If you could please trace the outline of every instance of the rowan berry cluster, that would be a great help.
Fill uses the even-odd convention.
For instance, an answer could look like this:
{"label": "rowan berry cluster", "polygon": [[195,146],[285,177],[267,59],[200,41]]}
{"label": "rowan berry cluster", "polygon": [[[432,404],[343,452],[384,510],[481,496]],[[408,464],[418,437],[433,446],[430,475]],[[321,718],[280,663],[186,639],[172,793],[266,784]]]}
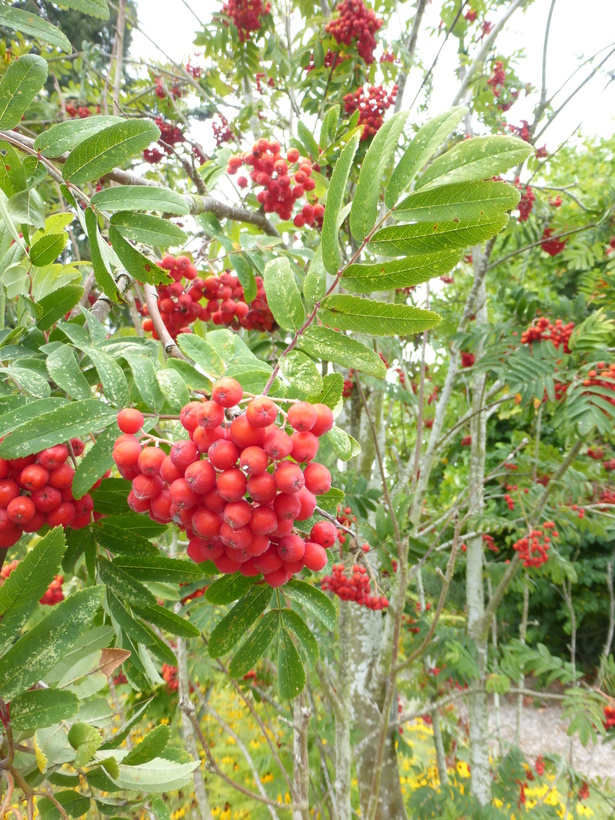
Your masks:
{"label": "rowan berry cluster", "polygon": [[350,575],[346,574],[344,564],[333,564],[331,576],[322,577],[321,588],[329,591],[338,596],[341,600],[354,602],[361,606],[377,611],[388,608],[389,602],[385,596],[372,595],[371,584],[365,566],[354,564]]}
{"label": "rowan berry cluster", "polygon": [[[163,99],[167,97],[167,91],[162,77],[157,77],[155,80],[155,86],[154,93],[159,99]],[[178,99],[182,96],[182,92],[177,84],[173,84],[170,89],[170,93],[173,99]]]}
{"label": "rowan berry cluster", "polygon": [[263,396],[249,401],[246,409],[227,421],[225,410],[237,407],[244,395],[240,384],[232,378],[222,378],[212,388],[211,400],[190,402],[181,410],[180,421],[191,437],[174,442],[168,454],[160,446],[143,446],[136,436],[145,420],[139,410],[125,409],[118,414],[118,425],[123,434],[117,440],[112,454],[122,476],[133,481],[127,504],[136,512],[149,514],[152,519],[161,523],[174,522],[189,535],[188,555],[195,563],[212,560],[221,574],[240,573],[246,576],[262,575],[272,587],[279,587],[304,568],[319,572],[327,563],[327,551],[337,540],[337,526],[327,521],[316,522],[307,539],[293,532],[295,522],[310,519],[317,506],[316,496],[329,492],[332,477],[326,467],[314,461],[319,447],[319,437],[333,427],[333,414],[326,405],[294,401],[276,426],[280,410],[272,400]]}
{"label": "rowan berry cluster", "polygon": [[91,495],[87,494],[77,500],[73,497],[72,486],[75,470],[69,462],[69,456],[79,457],[85,448],[81,439],[71,439],[69,444],[59,444],[25,457],[7,460],[0,458],[0,548],[12,547],[24,533],[38,532],[45,524],[51,527],[60,526],[79,529],[87,526],[91,523],[94,505]]}
{"label": "rowan berry cluster", "polygon": [[549,199],[549,205],[554,208],[558,208],[562,206],[563,202],[563,198],[559,195],[557,196]]}
{"label": "rowan berry cluster", "polygon": [[597,386],[614,394],[612,398],[603,395],[602,399],[615,406],[615,362],[607,366],[604,362],[598,362],[597,369],[590,369],[586,377],[583,381],[583,385],[587,387],[592,386]]}
{"label": "rowan berry cluster", "polygon": [[608,472],[615,470],[615,458],[613,458],[603,462],[603,468]]}
{"label": "rowan berry cluster", "polygon": [[475,354],[468,352],[461,352],[461,364],[462,368],[468,368],[473,366],[475,362]]}
{"label": "rowan berry cluster", "polygon": [[460,444],[461,442],[461,446],[471,446],[472,442],[472,437],[473,436],[469,435],[462,438]]}
{"label": "rowan berry cluster", "polygon": [[[64,600],[64,595],[62,590],[63,578],[62,576],[57,575],[51,583],[39,601],[43,605],[47,605],[52,606]],[[0,570],[0,577],[7,579],[10,575],[18,566],[20,560],[15,560],[3,566]]]}
{"label": "rowan berry cluster", "polygon": [[615,706],[604,706],[604,729],[609,730],[615,728]]}
{"label": "rowan berry cluster", "polygon": [[[258,72],[255,76],[255,86],[258,93],[262,94],[264,90],[262,83],[262,81],[266,79],[267,75],[263,72]],[[266,85],[271,88],[275,88],[275,81],[273,77],[269,77],[267,80]]]}
{"label": "rowan berry cluster", "polygon": [[542,235],[541,248],[549,255],[553,257],[559,254],[565,249],[568,240],[555,238],[549,238],[554,234],[554,229],[550,228],[545,228]]}
{"label": "rowan berry cluster", "polygon": [[464,19],[471,23],[475,22],[476,18],[477,20],[478,13],[476,10],[470,9],[464,14]]}
{"label": "rowan berry cluster", "polygon": [[233,132],[226,118],[221,114],[217,114],[212,120],[212,129],[215,142],[217,147],[219,147],[223,144],[232,140],[234,136]]}
{"label": "rowan berry cluster", "polygon": [[351,45],[353,40],[356,40],[358,54],[368,65],[374,61],[374,53],[377,43],[374,35],[383,26],[383,21],[377,18],[374,12],[368,9],[361,0],[344,0],[335,8],[339,16],[330,21],[325,28],[326,32],[332,35],[338,44]]}
{"label": "rowan berry cluster", "polygon": [[551,541],[551,536],[547,533],[551,532],[553,538],[560,537],[553,522],[549,521],[543,524],[541,529],[532,529],[529,535],[522,538],[513,544],[513,549],[518,552],[524,567],[539,567],[548,561],[548,553]]}
{"label": "rowan berry cluster", "polygon": [[531,139],[531,134],[529,128],[529,122],[526,120],[521,120],[521,125],[517,126],[510,124],[507,125],[508,130],[509,130],[521,139],[529,143]]}
{"label": "rowan berry cluster", "polygon": [[[157,265],[168,272],[174,282],[169,285],[158,285],[157,290],[157,304],[162,320],[170,335],[175,339],[179,333],[189,332],[188,327],[198,319],[216,324],[258,330],[263,332],[274,330],[275,323],[268,305],[262,277],[256,277],[257,291],[255,299],[248,305],[245,301],[244,290],[236,275],[227,270],[219,276],[211,275],[204,279],[200,277],[189,257],[166,255]],[[146,317],[142,324],[144,330],[153,334],[154,338],[158,338],[147,307],[137,303],[137,309]]]}
{"label": "rowan berry cluster", "polygon": [[531,345],[534,341],[546,340],[551,341],[555,348],[562,346],[564,353],[568,354],[571,352],[569,346],[569,341],[575,327],[574,323],[570,322],[564,325],[562,320],[558,319],[552,324],[547,317],[540,317],[537,321],[524,331],[521,337],[521,343]]}
{"label": "rowan berry cluster", "polygon": [[173,153],[173,146],[185,142],[185,136],[178,126],[164,121],[161,117],[157,117],[154,121],[160,130],[160,136],[158,143],[162,148],[165,153],[161,152],[158,147],[148,148],[143,151],[143,159],[150,164],[156,164],[163,158],[165,154],[170,155]]}
{"label": "rowan berry cluster", "polygon": [[[328,49],[323,59],[323,63],[322,67],[326,69],[334,69],[345,61],[351,58],[329,49]],[[316,69],[313,53],[310,57],[309,63],[305,67],[306,74]]]}
{"label": "rowan berry cluster", "polygon": [[[89,107],[85,106],[76,106],[72,104],[66,104],[66,113],[69,118],[87,118],[92,116],[93,112]],[[101,109],[100,110],[100,106],[96,106],[96,110],[95,113],[99,114]]]}
{"label": "rowan berry cluster", "polygon": [[482,537],[483,542],[489,550],[495,553],[499,553],[499,550],[495,543],[494,538],[488,534],[484,534]]}
{"label": "rowan berry cluster", "polygon": [[[320,170],[320,166],[313,166],[309,159],[301,156],[297,149],[291,148],[283,159],[280,143],[262,138],[256,143],[251,151],[230,157],[227,170],[230,175],[235,175],[244,164],[253,167],[250,176],[254,187],[263,187],[256,197],[266,213],[277,213],[281,219],[287,220],[291,219],[295,204],[317,185],[311,175],[314,170]],[[295,217],[294,224],[298,227],[317,224],[321,226],[325,207],[319,203],[312,204],[308,202]],[[245,188],[250,184],[247,176],[238,176],[237,183],[240,188]]]}
{"label": "rowan berry cluster", "polygon": [[496,60],[494,64],[492,74],[487,81],[487,85],[492,88],[492,93],[496,98],[500,96],[502,88],[505,86],[506,76],[503,63],[501,60]]}
{"label": "rowan berry cluster", "polygon": [[250,40],[253,32],[259,31],[262,25],[260,18],[270,13],[271,9],[271,4],[267,2],[264,6],[261,0],[231,0],[223,5],[222,12],[230,18],[237,29],[240,42],[244,42]]}
{"label": "rowan berry cluster", "polygon": [[[530,185],[526,185],[522,191],[520,200],[518,205],[519,215],[519,222],[527,221],[533,209],[536,197]],[[519,176],[515,180],[515,185],[520,191],[522,187],[520,183]]]}
{"label": "rowan berry cluster", "polygon": [[162,670],[162,679],[166,682],[168,691],[173,693],[177,691],[179,687],[178,674],[178,667],[163,663]]}
{"label": "rowan berry cluster", "polygon": [[348,377],[344,380],[342,392],[342,396],[345,398],[349,398],[352,394],[354,389],[355,383],[353,379],[354,374],[354,370],[350,369],[348,373]]}
{"label": "rowan berry cluster", "polygon": [[370,86],[366,89],[360,88],[356,92],[345,95],[343,99],[345,113],[350,115],[359,110],[358,126],[363,126],[361,141],[364,141],[375,135],[383,124],[384,114],[395,102],[399,86],[395,84],[391,92],[387,92],[383,86]]}

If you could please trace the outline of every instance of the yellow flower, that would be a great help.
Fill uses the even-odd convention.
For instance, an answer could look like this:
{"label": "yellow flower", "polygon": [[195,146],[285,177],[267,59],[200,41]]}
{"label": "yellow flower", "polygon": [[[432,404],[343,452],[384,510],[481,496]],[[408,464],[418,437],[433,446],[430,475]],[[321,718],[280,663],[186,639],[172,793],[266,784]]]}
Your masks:
{"label": "yellow flower", "polygon": [[577,803],[576,809],[579,816],[584,817],[591,817],[594,815],[594,811],[590,808],[580,803]]}
{"label": "yellow flower", "polygon": [[462,760],[458,760],[456,764],[456,770],[459,776],[465,778],[470,778],[470,771],[468,766],[466,762]]}

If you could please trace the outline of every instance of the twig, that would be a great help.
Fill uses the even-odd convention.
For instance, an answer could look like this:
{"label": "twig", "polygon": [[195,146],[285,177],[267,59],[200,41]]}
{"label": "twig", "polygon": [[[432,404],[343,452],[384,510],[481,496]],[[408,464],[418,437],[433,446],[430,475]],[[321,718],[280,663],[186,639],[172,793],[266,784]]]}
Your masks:
{"label": "twig", "polygon": [[124,40],[126,20],[126,0],[118,0],[118,9],[115,29],[116,33],[114,44],[115,57],[114,64],[113,101],[113,111],[114,115],[118,116],[121,112],[119,103],[123,74]]}
{"label": "twig", "polygon": [[186,358],[174,341],[166,327],[162,319],[158,306],[158,296],[155,288],[150,284],[144,284],[144,294],[150,317],[154,325],[154,329],[164,348],[167,355],[174,358],[186,360]]}
{"label": "twig", "polygon": [[[490,270],[509,260],[515,256],[540,245],[546,240],[542,239],[538,240],[538,241],[531,243],[516,250],[507,255],[496,260],[487,266],[487,270]],[[596,224],[592,222],[584,226],[566,231],[560,233],[549,237],[549,241],[555,240],[563,237],[568,236],[596,227]]]}

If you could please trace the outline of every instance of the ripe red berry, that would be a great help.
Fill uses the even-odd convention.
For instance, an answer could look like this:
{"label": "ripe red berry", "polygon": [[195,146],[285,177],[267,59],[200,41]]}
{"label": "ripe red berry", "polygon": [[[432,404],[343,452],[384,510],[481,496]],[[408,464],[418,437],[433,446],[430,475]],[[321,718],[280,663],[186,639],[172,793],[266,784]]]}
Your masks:
{"label": "ripe red berry", "polygon": [[179,478],[170,485],[169,490],[172,502],[179,510],[192,508],[196,506],[200,503],[200,499],[198,495],[192,491],[184,478]]}
{"label": "ripe red berry", "polygon": [[144,416],[139,410],[132,408],[125,408],[118,413],[117,420],[118,426],[123,433],[132,434],[136,433],[142,428],[144,421]]}
{"label": "ripe red berry", "polygon": [[278,524],[278,518],[276,513],[272,508],[265,506],[258,506],[253,509],[249,526],[254,533],[260,535],[267,535],[273,532],[276,528]]}
{"label": "ripe red berry", "polygon": [[138,498],[135,494],[133,490],[131,490],[127,498],[127,504],[133,511],[137,513],[148,512],[150,508],[150,500],[147,498]]}
{"label": "ripe red berry", "polygon": [[332,547],[336,542],[338,535],[338,529],[332,522],[326,521],[318,521],[312,528],[310,534],[310,541],[317,543],[326,549]]}
{"label": "ripe red berry", "polygon": [[193,530],[200,536],[204,537],[212,537],[218,535],[223,522],[220,515],[206,508],[200,507],[193,513],[191,521]]}
{"label": "ripe red berry", "polygon": [[150,501],[150,515],[159,522],[164,523],[169,523],[172,519],[171,511],[172,501],[169,491],[163,489],[161,493]]}
{"label": "ripe red berry", "polygon": [[195,461],[199,456],[199,451],[197,446],[190,440],[182,440],[177,442],[171,447],[170,458],[173,463],[180,471],[184,472],[188,465]]}
{"label": "ripe red berry", "polygon": [[153,447],[145,447],[139,456],[137,463],[141,473],[148,475],[158,475],[163,461],[165,460],[166,456],[165,452],[159,448]]}
{"label": "ripe red berry", "polygon": [[182,476],[183,472],[177,468],[168,455],[166,456],[161,463],[159,473],[161,478],[165,483],[170,484],[174,481]]}
{"label": "ripe red berry", "polygon": [[242,528],[248,525],[252,517],[252,506],[246,501],[243,499],[235,502],[229,502],[224,511],[224,521],[234,529]]}
{"label": "ripe red berry", "polygon": [[189,488],[195,493],[200,494],[204,494],[208,493],[216,487],[216,473],[212,464],[207,461],[195,461],[187,467],[184,474],[184,478]]}
{"label": "ripe red berry", "polygon": [[218,427],[224,421],[224,407],[213,401],[208,400],[201,403],[196,413],[198,425],[206,429],[212,429]]}
{"label": "ripe red berry", "polygon": [[212,538],[200,538],[196,537],[191,539],[188,545],[187,552],[188,556],[196,563],[201,563],[208,560],[214,560],[224,555],[224,545],[220,539]]}
{"label": "ripe red berry", "polygon": [[327,565],[327,555],[325,549],[319,544],[311,541],[305,542],[305,550],[303,558],[304,564],[307,568],[315,572],[321,571]]}
{"label": "ripe red berry", "polygon": [[254,558],[254,566],[258,568],[260,572],[267,574],[280,569],[283,563],[282,558],[278,555],[277,550],[273,547],[269,547],[267,551]]}
{"label": "ripe red berry", "polygon": [[50,527],[61,526],[67,526],[75,519],[76,515],[75,507],[72,502],[62,502],[60,505],[46,515],[46,522]]}
{"label": "ripe red berry", "polygon": [[65,444],[59,444],[41,451],[38,455],[38,462],[45,468],[49,470],[60,466],[68,459],[68,449]]}
{"label": "ripe red berry", "polygon": [[273,508],[278,519],[282,521],[287,520],[293,521],[300,512],[301,508],[301,503],[296,494],[280,493],[275,499],[273,503]]}
{"label": "ripe red berry", "polygon": [[44,486],[48,483],[49,476],[49,472],[39,464],[33,464],[26,467],[22,470],[19,478],[19,482],[24,489],[31,491],[37,490]]}
{"label": "ripe red berry", "polygon": [[317,420],[317,416],[316,412],[311,404],[307,402],[299,402],[290,406],[288,413],[288,422],[296,431],[305,432],[311,430]]}
{"label": "ripe red berry", "polygon": [[317,454],[319,446],[319,440],[310,432],[300,432],[296,431],[291,436],[292,447],[291,454],[292,458],[299,462],[307,462],[312,460]]}
{"label": "ripe red berry", "polygon": [[291,534],[284,537],[280,540],[277,549],[278,555],[285,561],[293,562],[298,561],[303,558],[305,551],[305,542],[300,536]]}
{"label": "ripe red berry", "polygon": [[220,537],[225,544],[233,549],[242,550],[250,546],[253,536],[251,531],[247,526],[234,528],[225,521],[220,528]]}
{"label": "ripe red berry", "polygon": [[224,408],[229,408],[237,405],[243,396],[243,390],[239,382],[232,378],[223,378],[214,384],[212,391],[212,400]]}
{"label": "ripe red berry", "polygon": [[319,437],[330,430],[333,426],[334,422],[333,414],[330,408],[323,404],[318,403],[313,405],[312,405],[317,417],[316,422],[310,432],[315,436]]}
{"label": "ripe red berry", "polygon": [[221,497],[227,501],[239,501],[245,494],[247,482],[245,475],[238,468],[233,468],[225,471],[220,474],[217,479],[217,488]]}
{"label": "ripe red berry", "polygon": [[232,441],[239,447],[243,449],[250,446],[259,446],[263,444],[265,436],[265,432],[262,428],[254,427],[248,420],[246,415],[242,414],[234,419],[230,426],[230,433]]}
{"label": "ripe red berry", "polygon": [[0,508],[6,509],[11,501],[20,495],[20,490],[18,485],[13,479],[6,479],[1,481],[0,482]]}
{"label": "ripe red berry", "polygon": [[231,441],[220,439],[212,444],[208,451],[209,459],[216,469],[223,470],[228,470],[236,465],[239,455],[239,451],[236,445]]}
{"label": "ripe red berry", "polygon": [[249,422],[252,426],[260,428],[269,426],[275,422],[278,411],[276,405],[269,399],[265,397],[261,397],[255,399],[248,404],[246,411],[246,415]]}
{"label": "ripe red berry", "polygon": [[292,452],[292,444],[291,437],[281,429],[274,427],[266,431],[263,445],[263,449],[269,457],[277,461],[286,458]]}
{"label": "ripe red berry", "polygon": [[8,517],[13,523],[21,525],[26,524],[33,518],[36,512],[36,508],[30,497],[26,496],[18,496],[9,503],[6,509]]}
{"label": "ripe red berry", "polygon": [[54,487],[61,489],[67,488],[71,486],[74,477],[75,471],[67,462],[58,467],[49,471],[49,484]]}
{"label": "ripe red berry", "polygon": [[135,438],[131,437],[124,440],[117,442],[113,450],[113,457],[115,462],[119,468],[128,468],[136,466],[142,450],[140,443]]}
{"label": "ripe red berry", "polygon": [[330,472],[324,465],[313,462],[306,466],[304,473],[305,485],[309,491],[316,495],[322,495],[326,493],[330,490],[332,481]]}
{"label": "ripe red berry", "polygon": [[256,502],[260,504],[270,504],[276,496],[277,490],[274,478],[272,474],[266,472],[264,473],[252,476],[248,479],[246,490],[248,495]]}
{"label": "ripe red berry", "polygon": [[283,462],[277,466],[274,476],[277,489],[281,492],[290,494],[299,492],[299,490],[303,488],[305,483],[303,473],[299,466],[290,462]]}
{"label": "ripe red berry", "polygon": [[157,476],[138,475],[134,480],[132,484],[132,489],[136,497],[141,500],[154,498],[159,495],[163,488],[162,480]]}
{"label": "ripe red berry", "polygon": [[264,579],[269,586],[273,588],[277,588],[287,583],[291,576],[291,575],[283,566],[280,569],[264,574]]}
{"label": "ripe red berry", "polygon": [[296,519],[302,521],[312,516],[316,508],[317,504],[315,495],[309,491],[305,486],[296,494],[300,502],[301,506],[300,512],[297,514]]}
{"label": "ripe red berry", "polygon": [[192,432],[197,427],[198,421],[198,413],[202,405],[201,402],[193,401],[183,407],[180,413],[180,421],[182,425],[188,432]]}
{"label": "ripe red berry", "polygon": [[269,459],[266,453],[261,447],[253,446],[249,446],[242,451],[240,458],[240,466],[251,476],[264,473],[267,468],[269,463]]}
{"label": "ripe red berry", "polygon": [[62,497],[61,492],[57,489],[48,485],[32,493],[31,497],[37,510],[42,513],[47,513],[59,506],[62,501]]}

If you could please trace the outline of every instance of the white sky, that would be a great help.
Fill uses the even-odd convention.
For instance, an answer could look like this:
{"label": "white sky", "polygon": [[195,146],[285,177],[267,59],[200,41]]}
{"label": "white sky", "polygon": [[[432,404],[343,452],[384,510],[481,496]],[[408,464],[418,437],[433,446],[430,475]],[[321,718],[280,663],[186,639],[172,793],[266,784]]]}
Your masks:
{"label": "white sky", "polygon": [[[578,58],[585,58],[615,41],[615,3],[611,0],[557,0],[553,18],[548,57],[547,84],[550,91],[559,87],[578,65]],[[221,7],[223,0],[171,0],[138,0],[140,24],[143,31],[175,61],[185,61],[195,50],[192,41],[199,24],[186,5],[190,4],[202,21],[207,21],[213,11]],[[551,151],[582,122],[582,135],[610,136],[615,128],[615,80],[605,89],[604,77],[589,82],[575,99],[556,119],[545,135],[544,141]],[[517,10],[496,42],[504,55],[516,50],[524,50],[524,59],[518,70],[521,79],[539,87],[540,83],[544,29],[550,0],[536,0],[526,13]],[[449,108],[458,83],[454,73],[456,68],[455,39],[451,37],[441,57],[435,75],[430,114]],[[429,65],[442,40],[429,32],[427,26],[437,26],[439,3],[435,2],[428,6],[425,25],[419,37],[419,49]],[[133,57],[142,59],[163,58],[140,32],[134,32]],[[523,118],[531,120],[534,101],[521,98],[507,115],[510,122],[517,124]],[[561,102],[590,69],[586,67],[574,79],[557,101]],[[417,80],[408,84],[406,104],[410,105],[421,78],[417,70]],[[615,78],[615,54],[608,64]]]}

